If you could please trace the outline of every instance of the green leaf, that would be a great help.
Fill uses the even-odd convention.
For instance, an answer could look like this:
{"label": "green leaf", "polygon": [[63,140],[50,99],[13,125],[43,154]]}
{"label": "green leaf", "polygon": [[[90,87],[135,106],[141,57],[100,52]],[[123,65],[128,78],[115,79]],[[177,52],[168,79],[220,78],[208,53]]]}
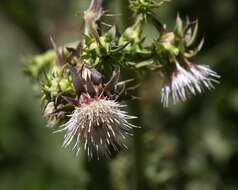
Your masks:
{"label": "green leaf", "polygon": [[197,36],[198,30],[198,21],[195,25],[191,39],[186,43],[186,46],[189,47],[195,42]]}
{"label": "green leaf", "polygon": [[105,35],[108,37],[112,38],[110,39],[115,39],[116,37],[116,27],[114,24],[107,32]]}
{"label": "green leaf", "polygon": [[197,55],[198,52],[202,49],[204,42],[204,38],[203,38],[195,50],[190,51],[189,53],[185,53],[185,55],[184,53],[185,57],[190,58],[196,55]]}
{"label": "green leaf", "polygon": [[140,68],[149,66],[153,64],[155,62],[151,59],[146,61],[145,61],[138,63],[137,63],[135,67],[138,69]]}
{"label": "green leaf", "polygon": [[177,13],[176,23],[175,27],[174,32],[181,37],[183,36],[183,23],[180,17],[179,13]]}

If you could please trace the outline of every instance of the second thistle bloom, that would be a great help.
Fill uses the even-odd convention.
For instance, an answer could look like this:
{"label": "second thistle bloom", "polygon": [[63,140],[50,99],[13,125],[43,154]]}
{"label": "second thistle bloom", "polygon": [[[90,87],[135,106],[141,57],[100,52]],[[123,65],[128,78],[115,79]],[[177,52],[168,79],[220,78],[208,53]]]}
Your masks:
{"label": "second thistle bloom", "polygon": [[176,62],[174,68],[171,70],[166,72],[163,86],[161,92],[161,100],[164,106],[166,107],[168,106],[170,97],[172,97],[173,103],[175,104],[181,101],[183,102],[187,100],[187,98],[190,94],[195,95],[198,93],[201,94],[205,89],[209,89],[209,90],[214,88],[213,83],[219,83],[218,78],[220,78],[220,76],[206,65],[197,65],[190,63],[186,64],[185,66],[181,66],[178,62]]}
{"label": "second thistle bloom", "polygon": [[153,22],[159,30],[161,35],[159,41],[155,43],[155,50],[157,54],[157,58],[156,61],[160,64],[162,72],[164,76],[164,80],[163,85],[161,92],[161,101],[165,107],[168,107],[170,98],[174,103],[183,102],[187,100],[188,96],[192,95],[201,94],[206,89],[210,90],[214,88],[213,83],[219,83],[218,78],[219,80],[220,76],[206,65],[198,65],[191,63],[190,59],[198,53],[201,49],[203,45],[204,40],[202,40],[196,48],[192,48],[194,43],[197,36],[198,24],[198,20],[191,22],[187,18],[187,22],[184,27],[181,19],[178,14],[175,28],[173,32],[167,32],[166,28],[154,17],[151,18]]}

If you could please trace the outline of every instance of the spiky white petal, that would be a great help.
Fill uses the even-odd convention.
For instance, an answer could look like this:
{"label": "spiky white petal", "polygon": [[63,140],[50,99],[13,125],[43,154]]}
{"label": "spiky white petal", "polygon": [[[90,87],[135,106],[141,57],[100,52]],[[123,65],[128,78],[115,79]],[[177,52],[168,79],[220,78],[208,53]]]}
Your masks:
{"label": "spiky white petal", "polygon": [[58,131],[66,131],[66,133],[63,145],[65,147],[69,146],[70,144],[74,142],[73,150],[77,149],[77,155],[81,147],[87,152],[89,158],[92,158],[94,153],[96,152],[99,159],[99,150],[106,156],[111,156],[111,150],[118,151],[127,147],[124,143],[125,138],[131,135],[130,132],[131,129],[136,127],[128,122],[129,119],[133,119],[137,117],[126,115],[128,113],[119,109],[124,106],[112,100],[100,99],[96,99],[91,102],[87,104],[84,104],[79,107],[75,107],[74,111],[70,117],[71,117],[67,123],[63,125],[63,129]]}
{"label": "spiky white petal", "polygon": [[220,78],[220,76],[215,72],[208,67],[210,66],[202,65],[198,65],[190,64],[186,66],[186,68],[182,67],[179,63],[176,63],[176,65],[175,70],[165,77],[164,83],[161,92],[161,100],[164,106],[168,108],[169,100],[170,96],[171,96],[174,104],[175,104],[181,101],[183,102],[187,100],[188,95],[191,94],[196,95],[197,93],[201,94],[204,90],[205,88],[209,89],[209,90],[214,88],[213,83],[219,83],[218,78]]}

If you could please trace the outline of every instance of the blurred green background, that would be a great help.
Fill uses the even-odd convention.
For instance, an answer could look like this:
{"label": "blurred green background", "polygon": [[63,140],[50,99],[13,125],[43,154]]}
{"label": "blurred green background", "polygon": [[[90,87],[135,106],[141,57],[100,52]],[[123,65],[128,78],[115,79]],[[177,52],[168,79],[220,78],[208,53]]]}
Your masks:
{"label": "blurred green background", "polygon": [[[50,48],[49,35],[53,35],[59,45],[79,40],[82,26],[83,11],[89,6],[89,0],[0,0],[0,7],[0,190],[131,190],[160,190],[238,190],[238,65],[237,61],[238,51],[238,0],[185,0],[173,1],[158,11],[160,19],[168,24],[169,29],[173,28],[178,11],[184,19],[187,15],[194,19],[199,18],[200,22],[200,37],[205,36],[206,42],[204,48],[195,61],[200,64],[208,64],[221,75],[221,84],[217,85],[215,90],[193,98],[185,103],[164,109],[160,102],[160,78],[156,72],[143,84],[140,92],[143,99],[140,103],[140,109],[136,113],[141,119],[143,127],[139,132],[138,138],[129,140],[129,150],[116,155],[112,160],[88,161],[82,152],[77,158],[70,150],[60,148],[64,134],[52,134],[52,130],[45,127],[46,123],[41,116],[38,94],[32,88],[31,82],[23,74],[23,63],[26,58],[37,53],[41,53]],[[124,27],[132,19],[132,15],[122,22],[123,17],[128,13],[119,0],[104,0],[104,8],[111,13],[121,13],[120,6],[123,10],[121,16],[110,18],[110,23],[117,23]],[[151,42],[158,35],[153,27],[146,25],[144,35],[148,38],[146,43]]]}

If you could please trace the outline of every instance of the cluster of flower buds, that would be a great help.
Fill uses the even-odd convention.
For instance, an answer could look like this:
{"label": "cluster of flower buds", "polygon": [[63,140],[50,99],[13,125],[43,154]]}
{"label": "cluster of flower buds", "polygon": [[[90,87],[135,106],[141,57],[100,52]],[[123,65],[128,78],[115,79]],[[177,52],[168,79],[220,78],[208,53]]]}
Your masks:
{"label": "cluster of flower buds", "polygon": [[[80,149],[84,149],[91,159],[96,152],[98,158],[100,152],[109,157],[115,151],[119,151],[126,148],[125,139],[131,135],[131,129],[136,128],[128,120],[135,118],[122,111],[120,102],[124,100],[131,100],[134,98],[133,91],[139,86],[128,87],[128,83],[133,81],[130,80],[119,81],[120,71],[133,72],[135,77],[137,73],[146,73],[149,71],[158,71],[162,73],[164,77],[163,86],[161,92],[161,100],[164,106],[168,106],[170,97],[174,103],[181,101],[185,101],[190,94],[194,95],[198,93],[202,93],[205,88],[209,89],[214,88],[213,83],[218,83],[219,75],[207,66],[193,64],[190,59],[197,54],[201,49],[203,44],[203,39],[198,46],[194,48],[194,44],[197,37],[198,27],[198,21],[189,22],[188,18],[185,27],[178,14],[175,28],[173,32],[168,32],[165,27],[158,19],[154,13],[154,9],[162,6],[167,0],[162,1],[158,3],[152,0],[130,0],[130,7],[134,12],[137,18],[134,24],[126,29],[120,36],[115,27],[107,24],[110,28],[104,31],[99,25],[104,24],[101,20],[106,15],[102,8],[102,0],[92,0],[89,9],[84,12],[85,29],[84,34],[85,38],[74,46],[63,48],[58,48],[52,37],[51,40],[54,51],[49,51],[43,55],[37,56],[28,61],[25,68],[25,72],[32,77],[41,81],[41,88],[43,93],[44,111],[44,116],[48,118],[50,127],[57,125],[62,128],[56,131],[66,131],[63,147],[67,147],[74,142],[73,149],[78,153]],[[160,38],[145,48],[143,44],[145,37],[142,36],[143,22],[150,21],[158,30],[160,34]]]}
{"label": "cluster of flower buds", "polygon": [[[134,25],[126,29],[122,35],[118,36],[118,32],[115,26],[110,26],[110,29],[104,32],[100,30],[100,34],[94,29],[98,27],[87,29],[88,35],[86,35],[85,42],[80,50],[82,51],[81,58],[94,67],[100,68],[102,65],[106,71],[112,71],[116,67],[122,67],[128,69],[134,69],[134,68],[138,61],[146,60],[151,57],[151,52],[143,48],[142,47],[143,40],[141,40],[142,26],[143,21],[141,17],[138,17]],[[94,20],[89,20],[94,23],[89,25],[96,25]],[[93,37],[89,36],[93,33]]]}
{"label": "cluster of flower buds", "polygon": [[130,0],[130,4],[129,7],[134,11],[135,15],[142,15],[145,20],[147,19],[148,15],[154,14],[153,10],[161,7],[166,3],[171,1],[169,0],[162,0],[161,2],[157,2],[152,0]]}

